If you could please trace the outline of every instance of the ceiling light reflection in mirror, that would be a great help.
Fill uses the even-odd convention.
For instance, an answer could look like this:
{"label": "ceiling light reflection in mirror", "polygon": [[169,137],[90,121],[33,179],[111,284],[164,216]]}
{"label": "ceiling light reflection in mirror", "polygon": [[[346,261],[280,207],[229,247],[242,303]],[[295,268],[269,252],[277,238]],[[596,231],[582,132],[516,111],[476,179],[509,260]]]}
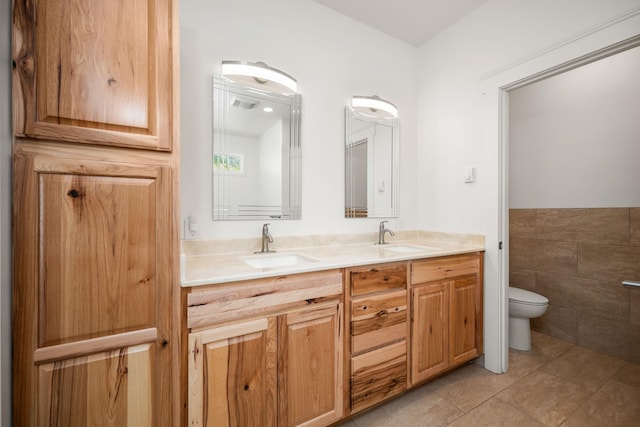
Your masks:
{"label": "ceiling light reflection in mirror", "polygon": [[295,79],[262,63],[242,63],[238,61],[223,61],[223,75],[214,75],[213,190],[213,220],[300,219],[301,214],[300,202],[301,166],[300,133],[301,96],[295,93]]}
{"label": "ceiling light reflection in mirror", "polygon": [[376,96],[353,96],[350,106],[346,107],[345,146],[345,218],[396,218],[399,214],[398,200],[399,178],[399,128],[398,111],[395,105]]}

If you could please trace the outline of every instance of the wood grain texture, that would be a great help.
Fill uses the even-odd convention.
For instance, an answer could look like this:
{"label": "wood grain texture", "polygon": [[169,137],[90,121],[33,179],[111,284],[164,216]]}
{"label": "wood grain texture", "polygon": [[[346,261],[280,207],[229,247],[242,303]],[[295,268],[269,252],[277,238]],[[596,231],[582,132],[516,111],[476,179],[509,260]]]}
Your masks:
{"label": "wood grain texture", "polygon": [[406,312],[404,312],[405,318],[403,322],[357,335],[352,337],[351,352],[352,356],[360,355],[361,353],[373,350],[385,345],[391,344],[407,338],[407,331]]}
{"label": "wood grain texture", "polygon": [[406,340],[353,358],[351,364],[352,377],[351,392],[351,404],[353,412],[357,412],[404,391],[407,387],[407,347]]}
{"label": "wood grain texture", "polygon": [[190,426],[264,426],[277,426],[276,406],[276,360],[277,356],[276,319],[271,317],[213,329],[189,335],[189,417],[188,421]]}
{"label": "wood grain texture", "polygon": [[418,383],[446,370],[449,366],[449,282],[437,282],[413,288],[412,293],[412,305],[411,380],[412,384]]}
{"label": "wood grain texture", "polygon": [[478,280],[475,276],[470,278],[458,279],[450,283],[450,338],[449,342],[450,346],[449,352],[451,365],[458,365],[480,355],[477,346],[476,325],[478,313],[477,307],[480,303],[477,297]]}
{"label": "wood grain texture", "polygon": [[432,258],[418,261],[412,263],[411,274],[411,284],[415,284],[441,280],[465,275],[478,274],[480,266],[478,253],[465,254],[452,256]]}
{"label": "wood grain texture", "polygon": [[106,351],[115,348],[132,346],[138,343],[150,342],[155,341],[158,337],[158,333],[156,328],[149,328],[140,330],[90,339],[64,344],[39,348],[34,353],[34,361],[36,364],[47,363]]}
{"label": "wood grain texture", "polygon": [[[39,413],[35,406],[44,390],[36,381],[38,367],[34,364],[55,360],[54,366],[78,365],[93,354],[145,343],[149,348],[151,379],[147,387],[135,386],[142,394],[129,402],[138,406],[142,398],[152,402],[153,426],[170,422],[170,355],[169,347],[171,320],[169,314],[173,272],[169,271],[172,236],[171,192],[166,189],[173,176],[170,168],[150,165],[115,167],[110,172],[102,162],[82,160],[83,148],[75,151],[74,157],[64,159],[45,156],[14,156],[14,313],[14,407],[16,425],[37,425]],[[75,377],[74,381],[85,381],[88,387],[101,381],[102,371],[78,367],[66,372],[83,372],[84,378]],[[66,406],[67,412],[59,417],[75,417],[73,411],[83,409],[83,405]],[[63,394],[52,399],[71,399]]]}
{"label": "wood grain texture", "polygon": [[[415,385],[480,356],[483,350],[483,252],[459,255],[416,261],[412,263],[412,300],[411,307],[412,339],[411,384]],[[434,278],[438,280],[427,281]]]}
{"label": "wood grain texture", "polygon": [[146,344],[47,364],[39,366],[38,406],[37,419],[40,426],[126,426],[130,427],[158,425],[154,417],[152,399],[152,377],[154,368],[153,345]]}
{"label": "wood grain texture", "polygon": [[317,307],[287,314],[279,318],[278,384],[279,396],[279,426],[325,426],[340,419],[343,413],[341,388],[342,370],[342,303],[324,307]]}
{"label": "wood grain texture", "polygon": [[[348,375],[344,376],[345,391],[344,402],[348,412],[352,414],[406,389],[408,362],[406,341],[409,334],[408,321],[407,263],[403,262],[351,268],[347,269],[346,276],[346,287],[350,291],[345,298],[351,309],[347,312],[347,322],[351,339],[344,342],[347,355],[345,359]],[[391,352],[396,359],[392,364],[384,363],[384,372],[377,372],[375,367],[364,367],[355,378],[359,363],[378,363],[381,354],[383,358]],[[397,356],[398,349],[404,349],[404,356]]]}
{"label": "wood grain texture", "polygon": [[406,322],[407,309],[406,302],[406,290],[398,291],[358,298],[352,300],[352,311],[353,315],[351,325],[351,334],[355,336],[378,329],[397,324]]}
{"label": "wood grain texture", "polygon": [[45,1],[21,0],[15,2],[13,27],[14,43],[14,132],[20,136],[87,143],[123,146],[159,150],[171,150],[175,123],[172,109],[175,60],[173,53],[175,40],[172,35],[175,11],[171,0],[94,1],[89,3],[79,0],[53,0]]}
{"label": "wood grain texture", "polygon": [[341,271],[336,270],[326,271],[239,282],[232,285],[192,288],[192,292],[187,296],[187,327],[192,328],[201,327],[218,322],[226,321],[236,318],[244,318],[294,307],[315,304],[334,299],[340,296],[343,288]]}
{"label": "wood grain texture", "polygon": [[397,288],[406,288],[407,267],[405,263],[396,263],[394,264],[388,264],[377,266],[352,269],[349,270],[350,278],[351,292],[352,296],[356,296]]}
{"label": "wood grain texture", "polygon": [[45,173],[39,175],[39,216],[41,247],[39,294],[39,347],[46,346],[153,327],[156,319],[156,228],[156,206],[157,190],[155,179]]}

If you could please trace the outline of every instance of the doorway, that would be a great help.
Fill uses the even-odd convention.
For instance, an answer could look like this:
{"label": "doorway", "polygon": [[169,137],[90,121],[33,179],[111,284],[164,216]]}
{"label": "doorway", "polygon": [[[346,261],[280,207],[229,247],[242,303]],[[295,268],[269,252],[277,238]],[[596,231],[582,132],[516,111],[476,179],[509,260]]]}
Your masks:
{"label": "doorway", "polygon": [[[608,197],[595,197],[596,191],[606,191],[605,180],[588,175],[588,171],[601,168],[607,160],[606,152],[582,154],[589,150],[599,150],[583,143],[589,135],[578,141],[576,147],[566,147],[563,154],[557,141],[544,141],[536,146],[537,156],[542,155],[544,167],[533,160],[531,147],[512,146],[514,137],[522,140],[523,131],[540,138],[547,131],[559,130],[553,124],[542,130],[535,123],[545,106],[543,97],[536,98],[534,87],[539,84],[549,86],[573,72],[585,77],[589,64],[600,65],[609,59],[637,53],[640,48],[640,35],[500,87],[501,120],[500,137],[501,192],[500,197],[500,228],[505,245],[502,261],[501,277],[505,291],[510,284],[544,294],[551,299],[548,317],[532,321],[533,328],[557,337],[602,351],[606,346],[602,338],[622,324],[632,322],[634,314],[628,291],[624,291],[615,273],[603,276],[605,268],[590,268],[584,261],[603,259],[601,249],[626,251],[628,259],[635,259],[636,248],[626,249],[621,246],[635,245],[629,241],[629,218],[637,214],[632,209],[640,204],[623,191],[611,191]],[[593,230],[598,220],[610,225],[626,218],[626,241],[607,230]],[[621,335],[617,340],[618,352],[612,355],[630,360],[635,352]],[[572,149],[579,161],[574,174],[568,173],[566,154],[571,157]],[[625,182],[625,174],[619,173],[622,184],[609,183],[619,190],[624,186],[634,193],[636,187]],[[522,112],[522,96],[534,97],[526,112]],[[517,102],[521,121],[514,127],[513,107]],[[549,190],[549,186],[561,182],[565,184],[561,191]],[[626,170],[624,165],[609,164],[605,167],[614,171],[618,166]],[[600,124],[605,128],[615,126],[609,119]],[[600,338],[591,333],[595,325],[599,328]],[[619,333],[630,338],[629,330]],[[625,294],[627,312],[623,313]],[[573,305],[573,298],[583,307]],[[625,226],[621,221],[619,228],[624,230]],[[563,322],[573,328],[568,331]],[[593,159],[599,157],[597,164],[593,164]],[[550,139],[559,136],[552,132]],[[585,103],[576,109],[585,109]],[[594,317],[605,320],[592,321]],[[610,246],[598,248],[598,244]]]}

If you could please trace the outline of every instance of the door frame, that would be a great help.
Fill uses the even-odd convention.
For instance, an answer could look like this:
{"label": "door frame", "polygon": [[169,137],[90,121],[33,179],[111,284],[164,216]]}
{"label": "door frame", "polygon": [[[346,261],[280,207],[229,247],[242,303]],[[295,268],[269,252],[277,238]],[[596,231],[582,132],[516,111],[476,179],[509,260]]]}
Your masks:
{"label": "door frame", "polygon": [[496,298],[499,302],[497,312],[489,315],[494,317],[492,323],[498,326],[497,353],[487,368],[497,373],[506,373],[508,369],[508,317],[509,253],[509,98],[510,91],[632,48],[640,46],[640,6],[601,24],[591,27],[584,31],[501,69],[482,76],[482,93],[485,98],[486,117],[497,117],[496,125],[491,130],[492,135],[498,143],[498,162],[497,181],[498,187],[497,210],[498,223],[497,240],[502,245],[497,254],[498,264],[498,286],[492,293],[485,291],[485,297]]}

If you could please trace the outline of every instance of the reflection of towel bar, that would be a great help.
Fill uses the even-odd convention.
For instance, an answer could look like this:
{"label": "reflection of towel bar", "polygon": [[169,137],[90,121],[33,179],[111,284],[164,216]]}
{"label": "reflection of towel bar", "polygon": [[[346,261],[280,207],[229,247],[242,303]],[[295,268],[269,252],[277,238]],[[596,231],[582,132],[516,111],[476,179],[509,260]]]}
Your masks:
{"label": "reflection of towel bar", "polygon": [[640,282],[628,281],[623,281],[622,284],[624,287],[640,289]]}

